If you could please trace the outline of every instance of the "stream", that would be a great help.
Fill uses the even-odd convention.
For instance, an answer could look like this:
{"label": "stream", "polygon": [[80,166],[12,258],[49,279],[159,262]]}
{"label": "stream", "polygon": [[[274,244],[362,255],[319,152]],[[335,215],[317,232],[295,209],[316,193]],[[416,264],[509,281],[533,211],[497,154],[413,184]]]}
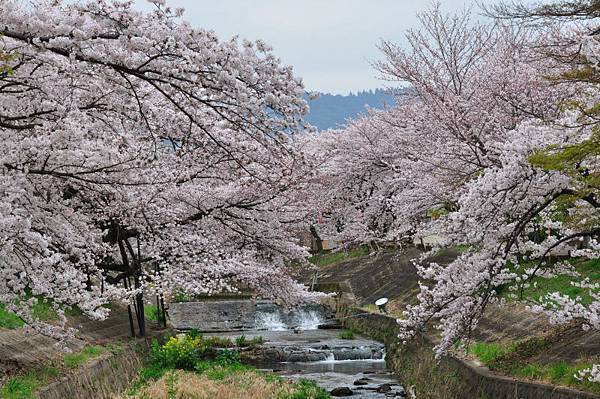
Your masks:
{"label": "stream", "polygon": [[340,339],[339,334],[344,330],[333,328],[321,329],[317,327],[331,323],[322,312],[315,310],[291,312],[282,317],[281,312],[276,309],[265,309],[256,313],[254,328],[242,331],[209,334],[229,337],[233,339],[243,334],[248,340],[261,335],[265,342],[256,354],[249,359],[243,359],[262,369],[271,371],[285,378],[296,380],[303,378],[312,380],[335,396],[350,396],[354,398],[375,398],[406,397],[405,390],[390,372],[386,369],[384,344],[356,335],[351,339]]}

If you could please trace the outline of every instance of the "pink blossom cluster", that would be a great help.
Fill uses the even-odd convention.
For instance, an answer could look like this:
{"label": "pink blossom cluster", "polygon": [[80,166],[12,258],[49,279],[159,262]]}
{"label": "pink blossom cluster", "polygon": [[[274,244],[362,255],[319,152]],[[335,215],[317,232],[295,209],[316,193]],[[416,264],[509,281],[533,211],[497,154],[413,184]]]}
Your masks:
{"label": "pink blossom cluster", "polygon": [[[8,72],[0,75],[0,302],[30,323],[36,323],[23,299],[25,293],[50,299],[61,314],[65,306],[77,306],[90,317],[103,318],[109,311],[103,305],[112,300],[130,301],[141,292],[169,294],[176,290],[210,294],[226,290],[251,289],[263,296],[281,298],[290,303],[313,297],[285,273],[290,260],[307,256],[298,244],[291,227],[307,215],[306,206],[294,191],[307,185],[311,164],[299,149],[297,133],[306,130],[302,117],[307,110],[302,82],[294,76],[291,67],[283,66],[264,42],[220,41],[213,32],[195,28],[179,18],[183,13],[154,0],[155,10],[147,13],[134,10],[132,1],[32,1],[5,0],[0,15],[0,51],[11,55]],[[125,275],[135,279],[135,286],[121,284]]]}
{"label": "pink blossom cluster", "polygon": [[[562,48],[567,53],[583,48],[581,56],[595,66],[599,46],[597,37],[588,37],[580,30],[558,30],[552,27],[521,28],[500,23],[486,24],[471,21],[469,13],[446,15],[437,6],[420,15],[422,29],[407,31],[408,48],[383,41],[380,47],[386,59],[375,65],[385,79],[409,83],[395,107],[372,112],[342,128],[313,137],[314,158],[319,162],[321,213],[326,216],[328,233],[347,244],[403,242],[429,238],[435,244],[432,252],[457,245],[468,248],[447,265],[424,262],[430,251],[416,265],[421,280],[417,304],[408,307],[399,323],[403,328],[402,339],[407,339],[431,321],[441,333],[442,340],[436,349],[439,355],[475,328],[488,303],[498,301],[497,290],[512,285],[518,290],[539,274],[573,273],[547,258],[555,252],[573,247],[572,256],[599,257],[600,216],[598,190],[584,178],[600,174],[598,156],[588,156],[571,170],[536,165],[531,158],[539,153],[552,153],[598,139],[594,119],[581,112],[581,107],[592,107],[600,99],[597,87],[587,83],[560,80],[571,67],[537,51],[552,45],[559,36],[572,45]],[[582,317],[590,328],[599,328],[600,310],[597,284],[584,283],[593,301],[590,305],[555,293],[541,300],[534,309],[551,313],[558,323]]]}

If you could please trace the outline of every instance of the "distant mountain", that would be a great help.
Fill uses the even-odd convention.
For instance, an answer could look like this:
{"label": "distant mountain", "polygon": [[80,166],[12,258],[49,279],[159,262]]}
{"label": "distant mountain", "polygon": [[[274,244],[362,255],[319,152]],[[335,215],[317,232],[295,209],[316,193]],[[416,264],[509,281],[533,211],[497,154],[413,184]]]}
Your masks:
{"label": "distant mountain", "polygon": [[354,118],[361,114],[365,114],[367,106],[371,108],[382,108],[386,105],[391,106],[395,104],[395,99],[388,91],[380,89],[375,90],[362,91],[355,94],[351,93],[348,95],[337,95],[326,93],[319,93],[319,99],[311,100],[306,96],[308,102],[310,107],[310,112],[305,118],[310,124],[322,130],[338,127],[345,124],[347,119]]}

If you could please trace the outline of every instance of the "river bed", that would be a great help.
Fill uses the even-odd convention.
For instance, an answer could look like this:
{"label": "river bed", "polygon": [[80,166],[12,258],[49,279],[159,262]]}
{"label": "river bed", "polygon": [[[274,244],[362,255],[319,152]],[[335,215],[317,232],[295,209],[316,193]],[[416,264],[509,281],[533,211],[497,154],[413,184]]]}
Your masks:
{"label": "river bed", "polygon": [[352,339],[342,339],[338,336],[344,330],[330,329],[284,330],[282,327],[279,331],[259,330],[252,330],[237,332],[206,334],[224,336],[234,339],[243,334],[248,340],[261,335],[265,341],[253,363],[259,368],[273,372],[285,378],[296,380],[303,378],[313,380],[327,391],[354,398],[377,399],[406,396],[404,388],[386,368],[385,361],[385,349],[383,344],[357,335]]}

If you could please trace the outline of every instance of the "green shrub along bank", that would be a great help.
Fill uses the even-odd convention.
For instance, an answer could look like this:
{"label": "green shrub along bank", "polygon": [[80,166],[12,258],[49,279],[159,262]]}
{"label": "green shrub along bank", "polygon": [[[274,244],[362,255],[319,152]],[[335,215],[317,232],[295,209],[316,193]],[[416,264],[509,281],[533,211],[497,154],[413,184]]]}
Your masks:
{"label": "green shrub along bank", "polygon": [[241,347],[254,347],[262,345],[264,342],[264,338],[261,336],[257,336],[249,340],[243,335],[238,336],[235,341],[236,346]]}
{"label": "green shrub along bank", "polygon": [[[152,342],[147,364],[139,372],[139,376],[127,392],[127,396],[139,398],[151,397],[151,392],[173,391],[173,397],[177,396],[174,391],[196,389],[196,391],[188,394],[204,397],[203,389],[220,389],[213,382],[223,381],[228,383],[256,380],[262,381],[259,388],[271,395],[276,391],[278,399],[325,399],[330,397],[326,391],[318,387],[314,382],[305,380],[294,383],[284,380],[276,375],[260,371],[251,366],[240,363],[240,355],[237,349],[261,344],[263,340],[261,336],[248,341],[245,336],[240,336],[233,343],[229,338],[205,337],[194,331],[186,334],[170,338],[162,345],[155,340]],[[237,393],[224,390],[216,397],[237,398]],[[180,386],[178,381],[186,381],[187,387]],[[246,396],[241,393],[240,399]]]}

